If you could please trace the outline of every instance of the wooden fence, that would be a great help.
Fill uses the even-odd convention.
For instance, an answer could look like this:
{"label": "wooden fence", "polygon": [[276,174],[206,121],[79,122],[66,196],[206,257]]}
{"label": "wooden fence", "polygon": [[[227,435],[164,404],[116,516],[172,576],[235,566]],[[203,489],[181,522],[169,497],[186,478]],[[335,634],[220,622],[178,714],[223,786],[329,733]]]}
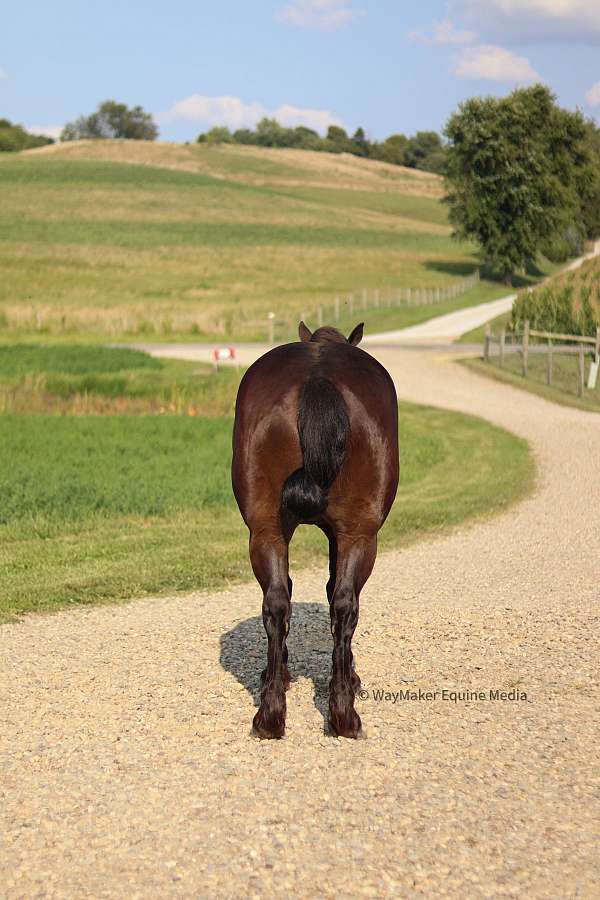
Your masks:
{"label": "wooden fence", "polygon": [[[556,345],[562,342],[571,345],[578,358],[578,379],[577,394],[582,398],[585,388],[585,353],[593,353],[593,361],[588,382],[588,388],[595,388],[600,362],[600,326],[597,327],[595,336],[572,335],[540,331],[531,329],[529,320],[525,320],[522,333],[503,328],[498,336],[492,334],[490,325],[486,326],[483,352],[485,361],[490,362],[493,344],[498,343],[498,361],[500,368],[504,367],[507,341],[520,353],[523,377],[528,377],[529,356],[532,338],[545,343],[547,358],[546,383],[552,386],[554,353],[558,351]],[[543,349],[543,343],[538,344]]]}
{"label": "wooden fence", "polygon": [[343,318],[351,318],[371,309],[375,310],[406,306],[416,306],[438,304],[462,295],[479,283],[480,273],[477,269],[473,274],[450,286],[439,288],[398,288],[390,287],[379,289],[365,289],[347,294],[342,294],[334,298],[333,302],[320,304],[313,308],[302,308],[296,315],[286,319],[277,319],[274,313],[269,313],[267,317],[267,331],[269,343],[274,343],[276,330],[285,327],[291,331],[300,319],[304,321],[313,329],[326,324],[335,324]]}

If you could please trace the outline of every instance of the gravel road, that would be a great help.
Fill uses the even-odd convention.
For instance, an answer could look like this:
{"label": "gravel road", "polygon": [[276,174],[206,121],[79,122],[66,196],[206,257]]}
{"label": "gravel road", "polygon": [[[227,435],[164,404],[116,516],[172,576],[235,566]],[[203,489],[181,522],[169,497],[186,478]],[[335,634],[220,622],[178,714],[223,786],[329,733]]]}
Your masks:
{"label": "gravel road", "polygon": [[[536,452],[540,473],[536,494],[502,516],[380,557],[363,595],[354,651],[367,698],[358,704],[367,739],[351,742],[323,733],[330,651],[323,571],[296,572],[289,658],[294,680],[288,696],[288,731],[283,742],[260,742],[249,734],[264,652],[259,589],[253,581],[218,594],[143,600],[123,606],[73,610],[1,628],[0,703],[3,710],[0,893],[4,898],[311,897],[595,898],[599,896],[600,796],[599,734],[600,416],[562,407],[471,373],[442,354],[371,348],[394,375],[400,397],[479,414],[528,438]],[[376,700],[372,691],[521,691],[521,700]]]}

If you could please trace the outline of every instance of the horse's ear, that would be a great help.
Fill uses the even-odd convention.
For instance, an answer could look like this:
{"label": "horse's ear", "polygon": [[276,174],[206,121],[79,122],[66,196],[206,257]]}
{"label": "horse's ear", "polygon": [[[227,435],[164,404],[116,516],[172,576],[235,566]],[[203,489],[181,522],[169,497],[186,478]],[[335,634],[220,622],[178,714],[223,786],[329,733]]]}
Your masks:
{"label": "horse's ear", "polygon": [[312,334],[308,328],[302,320],[299,324],[298,330],[300,339],[303,342],[311,342]]}
{"label": "horse's ear", "polygon": [[350,334],[347,339],[348,343],[349,343],[355,346],[359,344],[362,339],[363,335],[364,323],[360,323],[354,328]]}

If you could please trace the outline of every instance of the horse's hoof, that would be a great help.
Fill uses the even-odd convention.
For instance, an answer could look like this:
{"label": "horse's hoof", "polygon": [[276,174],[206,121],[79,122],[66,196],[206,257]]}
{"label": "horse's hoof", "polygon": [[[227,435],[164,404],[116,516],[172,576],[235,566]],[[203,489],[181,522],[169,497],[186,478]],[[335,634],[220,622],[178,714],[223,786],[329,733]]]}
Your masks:
{"label": "horse's hoof", "polygon": [[352,707],[343,711],[330,711],[329,720],[330,730],[339,737],[354,739],[358,737],[361,731],[362,725],[360,717]]}
{"label": "horse's hoof", "polygon": [[260,709],[255,715],[253,721],[253,729],[256,735],[262,739],[280,739],[284,737],[285,731],[285,718],[281,716],[275,716],[267,717]]}

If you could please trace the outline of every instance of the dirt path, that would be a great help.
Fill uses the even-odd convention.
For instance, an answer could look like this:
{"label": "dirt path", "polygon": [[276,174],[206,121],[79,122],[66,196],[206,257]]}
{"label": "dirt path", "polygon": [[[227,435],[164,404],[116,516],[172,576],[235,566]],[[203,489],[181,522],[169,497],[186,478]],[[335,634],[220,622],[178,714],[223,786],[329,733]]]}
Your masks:
{"label": "dirt path", "polygon": [[[296,679],[288,696],[288,735],[282,742],[259,742],[248,735],[264,650],[258,588],[253,582],[219,594],[142,601],[119,607],[80,609],[1,628],[0,703],[3,711],[0,879],[3,897],[388,897],[599,897],[600,788],[599,733],[600,417],[563,407],[478,376],[438,355],[414,351],[380,350],[403,398],[478,413],[530,439],[539,461],[540,479],[536,495],[499,518],[381,557],[363,595],[356,645],[357,668],[370,697],[359,704],[367,738],[354,743],[325,736],[323,724],[330,651],[323,573],[301,573],[296,576],[289,659]],[[528,695],[520,701],[374,700],[372,690],[508,690],[513,686]]]}

